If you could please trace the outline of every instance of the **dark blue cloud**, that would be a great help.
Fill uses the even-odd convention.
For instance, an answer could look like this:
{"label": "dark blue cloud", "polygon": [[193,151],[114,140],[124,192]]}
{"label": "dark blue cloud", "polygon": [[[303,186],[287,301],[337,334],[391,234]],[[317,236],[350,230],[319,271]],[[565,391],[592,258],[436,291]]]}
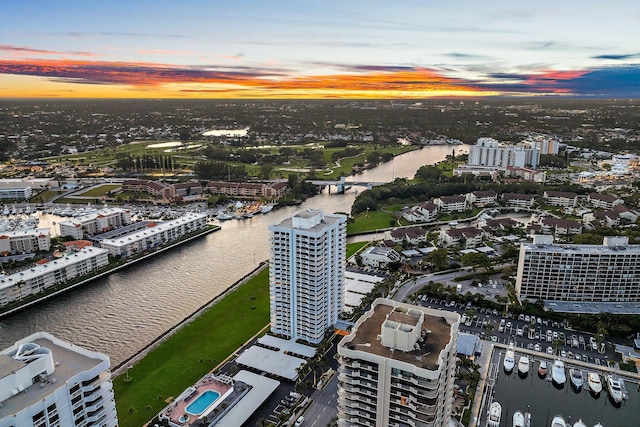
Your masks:
{"label": "dark blue cloud", "polygon": [[619,60],[626,60],[631,59],[640,58],[640,53],[637,53],[633,54],[606,54],[594,56],[591,58],[596,59]]}
{"label": "dark blue cloud", "polygon": [[565,81],[563,85],[577,95],[604,97],[615,97],[636,98],[640,97],[640,65],[629,65],[631,66],[611,67],[591,70],[576,79]]}

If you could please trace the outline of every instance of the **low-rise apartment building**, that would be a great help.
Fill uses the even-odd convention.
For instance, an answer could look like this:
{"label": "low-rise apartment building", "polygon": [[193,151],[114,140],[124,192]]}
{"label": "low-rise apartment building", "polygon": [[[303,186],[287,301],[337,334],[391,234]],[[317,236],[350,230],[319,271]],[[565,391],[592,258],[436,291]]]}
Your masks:
{"label": "low-rise apartment building", "polygon": [[503,193],[502,198],[504,202],[507,206],[518,208],[532,208],[535,202],[535,196],[532,194],[508,193]]}
{"label": "low-rise apartment building", "polygon": [[207,184],[207,188],[211,194],[223,194],[231,197],[258,200],[258,199],[275,200],[283,196],[287,193],[288,187],[286,182],[266,183],[232,182],[216,181],[212,181]]}
{"label": "low-rise apartment building", "polygon": [[147,250],[178,239],[188,234],[196,231],[205,229],[207,226],[207,218],[206,214],[196,213],[190,213],[173,220],[147,224],[146,228],[113,238],[100,240],[100,247],[106,249],[110,256],[125,258],[143,252]]}
{"label": "low-rise apartment building", "polygon": [[39,229],[9,231],[5,231],[0,234],[0,255],[6,255],[26,253],[31,253],[39,251],[50,251],[50,228],[41,228]]}
{"label": "low-rise apartment building", "polygon": [[131,224],[131,214],[128,209],[118,208],[106,208],[95,213],[81,216],[68,220],[63,221],[59,223],[60,235],[64,237],[68,236],[78,240],[85,238],[85,236],[92,236],[116,229],[123,226]]}
{"label": "low-rise apartment building", "polygon": [[544,191],[543,197],[546,203],[554,206],[573,207],[577,206],[578,199],[578,195],[572,192],[552,191]]}
{"label": "low-rise apartment building", "polygon": [[108,259],[108,250],[92,247],[87,247],[81,250],[56,259],[7,276],[0,274],[0,307],[19,301],[29,296],[38,294],[52,287],[78,277],[86,275],[107,265]]}

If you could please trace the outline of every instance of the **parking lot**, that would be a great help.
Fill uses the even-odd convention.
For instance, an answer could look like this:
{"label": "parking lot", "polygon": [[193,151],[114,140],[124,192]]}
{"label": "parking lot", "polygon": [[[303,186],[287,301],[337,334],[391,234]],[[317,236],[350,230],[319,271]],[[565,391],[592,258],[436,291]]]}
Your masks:
{"label": "parking lot", "polygon": [[[460,303],[452,302],[421,296],[415,303],[428,307],[458,312],[462,317],[461,331],[477,335],[484,339],[505,344],[513,343],[515,346],[552,355],[558,355],[598,365],[606,365],[608,356],[604,354],[609,345],[598,346],[591,334],[576,331],[566,328],[564,324],[549,319],[532,317],[523,314],[517,315],[510,314],[506,317],[502,317],[500,312],[483,308],[472,308]],[[475,315],[468,317],[464,314],[471,309],[475,309]]]}

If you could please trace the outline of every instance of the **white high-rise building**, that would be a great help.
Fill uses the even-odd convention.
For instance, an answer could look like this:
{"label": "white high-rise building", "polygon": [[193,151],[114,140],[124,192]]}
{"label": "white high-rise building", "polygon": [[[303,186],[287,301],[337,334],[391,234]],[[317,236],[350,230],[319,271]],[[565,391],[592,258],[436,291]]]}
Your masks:
{"label": "white high-rise building", "polygon": [[90,351],[54,337],[46,332],[37,332],[17,342],[12,346],[0,351],[0,427],[64,427],[87,426],[114,427],[118,425],[114,396],[111,379],[109,357],[101,353]]}
{"label": "white high-rise building", "polygon": [[269,227],[271,244],[270,265],[270,315],[272,332],[293,339],[300,339],[314,344],[321,342],[328,328],[334,327],[343,308],[345,259],[346,251],[346,217],[342,215],[328,215],[319,210],[306,210]]}
{"label": "white high-rise building", "polygon": [[501,169],[505,169],[510,166],[522,168],[529,165],[533,168],[537,168],[540,156],[540,151],[536,148],[526,148],[522,146],[506,145],[502,145],[496,140],[492,138],[478,138],[476,145],[470,147],[469,154],[468,165],[475,166],[493,167]]}
{"label": "white high-rise building", "polygon": [[380,298],[372,303],[372,308],[359,319],[349,335],[343,338],[338,345],[339,364],[338,426],[369,426],[373,427],[402,426],[447,427],[451,418],[458,333],[460,317],[457,313],[431,309]]}

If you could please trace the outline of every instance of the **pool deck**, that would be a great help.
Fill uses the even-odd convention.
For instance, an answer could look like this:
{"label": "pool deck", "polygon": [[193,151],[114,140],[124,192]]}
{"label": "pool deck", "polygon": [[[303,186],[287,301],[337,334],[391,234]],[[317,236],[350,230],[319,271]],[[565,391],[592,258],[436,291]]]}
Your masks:
{"label": "pool deck", "polygon": [[162,413],[167,417],[172,424],[179,426],[189,426],[200,418],[200,416],[191,415],[186,412],[186,407],[196,399],[201,394],[208,390],[217,392],[221,397],[217,398],[219,403],[223,396],[234,387],[230,384],[226,384],[218,379],[207,376],[191,387],[181,395],[167,408]]}

